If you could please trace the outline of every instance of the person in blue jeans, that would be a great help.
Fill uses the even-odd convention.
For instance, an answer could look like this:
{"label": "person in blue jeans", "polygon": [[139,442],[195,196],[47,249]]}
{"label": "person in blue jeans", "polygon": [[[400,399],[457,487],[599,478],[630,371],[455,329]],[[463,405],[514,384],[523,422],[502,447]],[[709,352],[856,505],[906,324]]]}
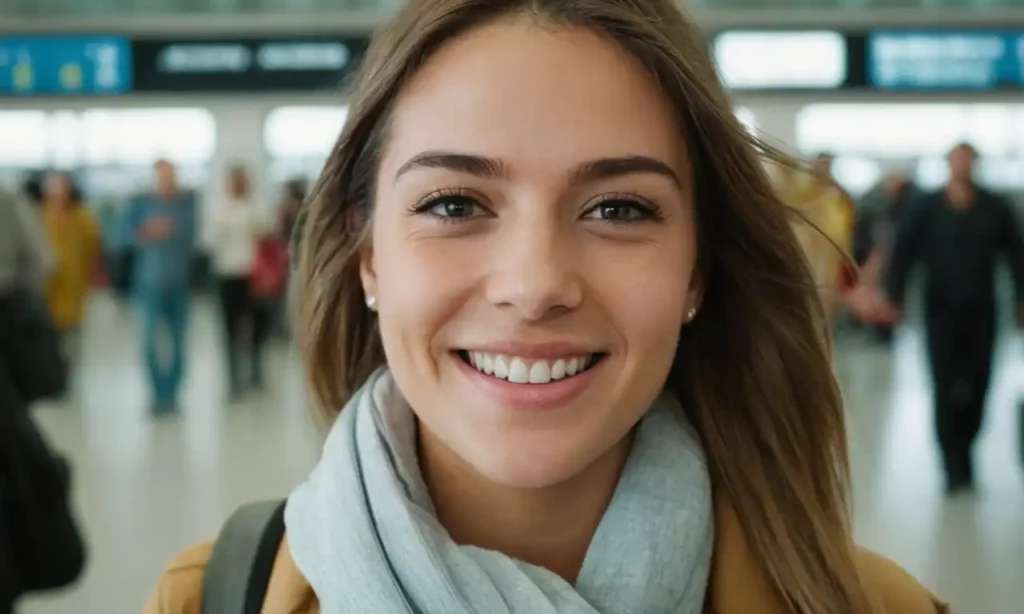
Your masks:
{"label": "person in blue jeans", "polygon": [[[158,413],[173,411],[177,407],[179,391],[186,371],[186,344],[190,295],[191,266],[196,240],[196,201],[195,196],[179,189],[174,164],[162,159],[155,164],[156,188],[154,192],[138,198],[131,202],[127,215],[130,236],[134,240],[136,251],[133,275],[134,294],[139,308],[143,353],[153,393],[154,411]],[[163,353],[159,339],[162,330],[166,330],[169,349]]]}

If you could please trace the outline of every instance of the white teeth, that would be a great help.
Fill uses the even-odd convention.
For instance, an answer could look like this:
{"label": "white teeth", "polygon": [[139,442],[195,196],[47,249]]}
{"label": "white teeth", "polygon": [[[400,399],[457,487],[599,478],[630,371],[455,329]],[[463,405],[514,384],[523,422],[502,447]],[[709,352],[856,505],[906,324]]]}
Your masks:
{"label": "white teeth", "polygon": [[482,373],[517,384],[545,384],[577,375],[585,371],[591,362],[589,355],[551,361],[535,360],[512,356],[487,354],[480,352],[468,352],[467,355],[470,363]]}
{"label": "white teeth", "polygon": [[543,384],[551,382],[551,370],[546,361],[537,361],[531,367],[529,373],[529,383],[534,384]]}
{"label": "white teeth", "polygon": [[493,375],[500,379],[509,379],[509,365],[506,357],[498,355],[494,359],[494,364]]}
{"label": "white teeth", "polygon": [[529,371],[524,361],[519,358],[512,358],[509,370],[508,381],[513,383],[524,384],[529,382]]}

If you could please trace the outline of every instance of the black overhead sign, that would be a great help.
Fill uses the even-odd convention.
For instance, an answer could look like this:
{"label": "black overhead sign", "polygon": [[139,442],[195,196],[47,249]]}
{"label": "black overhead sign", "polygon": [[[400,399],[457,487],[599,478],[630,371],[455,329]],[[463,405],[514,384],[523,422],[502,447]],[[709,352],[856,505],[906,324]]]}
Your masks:
{"label": "black overhead sign", "polygon": [[340,88],[347,77],[352,74],[368,48],[369,37],[316,37],[226,40],[220,39],[163,40],[141,39],[132,41],[135,92],[244,92],[332,90]]}

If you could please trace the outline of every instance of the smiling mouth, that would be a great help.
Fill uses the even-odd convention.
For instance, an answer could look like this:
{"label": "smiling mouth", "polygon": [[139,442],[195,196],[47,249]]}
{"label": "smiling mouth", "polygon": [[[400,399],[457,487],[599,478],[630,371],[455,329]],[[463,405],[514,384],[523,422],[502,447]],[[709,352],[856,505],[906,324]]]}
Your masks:
{"label": "smiling mouth", "polygon": [[455,352],[458,358],[484,375],[516,384],[546,384],[571,378],[582,374],[594,368],[607,354],[595,353],[553,360],[538,360],[498,354],[492,354],[460,350]]}

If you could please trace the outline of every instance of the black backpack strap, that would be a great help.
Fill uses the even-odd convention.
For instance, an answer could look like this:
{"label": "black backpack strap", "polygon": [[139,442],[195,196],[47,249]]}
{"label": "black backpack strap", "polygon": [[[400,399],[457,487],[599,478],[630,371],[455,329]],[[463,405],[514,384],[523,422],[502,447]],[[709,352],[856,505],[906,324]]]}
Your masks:
{"label": "black backpack strap", "polygon": [[285,531],[284,518],[285,500],[249,503],[236,511],[224,526],[218,538],[204,573],[201,614],[260,614],[277,554]]}

